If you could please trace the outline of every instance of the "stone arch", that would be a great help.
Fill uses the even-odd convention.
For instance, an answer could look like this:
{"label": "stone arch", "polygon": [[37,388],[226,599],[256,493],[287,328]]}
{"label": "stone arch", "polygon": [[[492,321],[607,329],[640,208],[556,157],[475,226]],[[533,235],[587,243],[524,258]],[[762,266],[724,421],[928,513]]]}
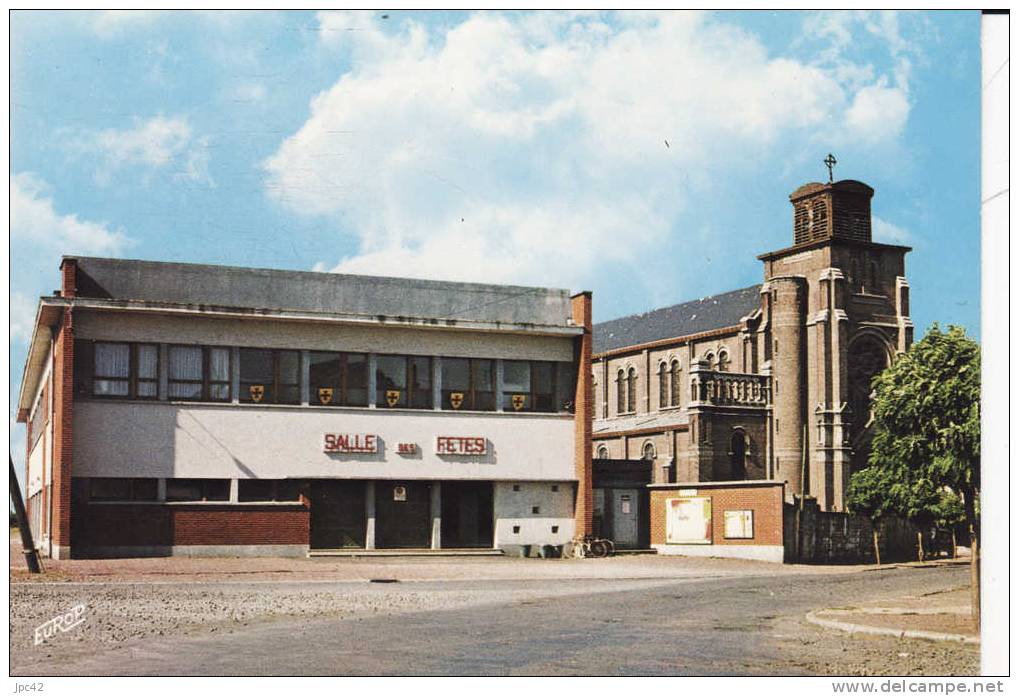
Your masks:
{"label": "stone arch", "polygon": [[733,429],[733,432],[730,438],[729,451],[729,476],[730,480],[745,480],[747,477],[747,461],[750,451],[750,439],[743,428],[738,427]]}
{"label": "stone arch", "polygon": [[642,444],[641,458],[646,461],[652,461],[657,457],[655,445],[651,440],[647,440]]}
{"label": "stone arch", "polygon": [[608,459],[608,448],[604,445],[599,445],[596,451],[596,458],[600,460]]}
{"label": "stone arch", "polygon": [[867,329],[856,334],[849,343],[847,368],[849,405],[851,412],[851,429],[854,434],[859,432],[868,425],[871,417],[872,383],[874,377],[890,365],[893,353],[888,340],[881,332]]}

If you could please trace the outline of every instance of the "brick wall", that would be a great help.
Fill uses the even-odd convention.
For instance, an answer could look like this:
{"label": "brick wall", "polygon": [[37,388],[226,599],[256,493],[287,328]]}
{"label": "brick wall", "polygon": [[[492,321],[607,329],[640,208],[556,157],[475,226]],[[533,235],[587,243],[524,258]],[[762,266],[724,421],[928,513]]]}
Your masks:
{"label": "brick wall", "polygon": [[[782,546],[783,542],[783,484],[776,482],[731,486],[723,486],[702,483],[678,484],[663,488],[653,488],[650,494],[651,516],[651,545],[666,544],[666,501],[671,498],[686,497],[680,495],[680,490],[696,492],[688,497],[711,497],[712,511],[711,540],[713,546],[740,545]],[[753,510],[753,539],[724,539],[724,519],[726,510]]]}
{"label": "brick wall", "polygon": [[310,516],[308,508],[299,503],[292,505],[245,505],[175,504],[169,505],[147,504],[96,504],[80,503],[75,510],[73,530],[76,548],[112,546],[239,545],[309,544]]}
{"label": "brick wall", "polygon": [[53,384],[54,394],[52,472],[52,519],[51,542],[54,556],[59,557],[71,546],[71,501],[73,376],[74,350],[72,309],[68,308],[64,312],[60,326],[56,332],[53,347]]}
{"label": "brick wall", "polygon": [[579,535],[588,534],[592,531],[593,500],[592,477],[592,422],[594,414],[594,398],[592,382],[592,297],[588,291],[571,297],[572,318],[575,325],[584,326],[584,334],[577,339],[577,375],[574,418],[575,440],[574,444],[575,470],[578,483],[575,511],[575,533]]}
{"label": "brick wall", "polygon": [[[796,505],[786,505],[785,512],[786,544],[787,560],[808,563],[874,563],[872,524],[869,519],[842,512],[821,512],[815,500],[809,498],[805,501],[801,524],[801,535],[800,558],[796,558]],[[917,560],[917,526],[895,517],[878,521],[878,539],[882,563]]]}

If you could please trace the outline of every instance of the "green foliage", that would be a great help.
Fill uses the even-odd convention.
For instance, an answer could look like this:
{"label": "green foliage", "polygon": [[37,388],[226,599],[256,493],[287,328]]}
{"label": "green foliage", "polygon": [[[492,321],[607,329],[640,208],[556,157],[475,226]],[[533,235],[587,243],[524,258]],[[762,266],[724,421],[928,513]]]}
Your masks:
{"label": "green foliage", "polygon": [[965,517],[960,492],[972,500],[979,491],[980,426],[979,420],[980,366],[979,346],[958,327],[950,327],[945,333],[935,324],[925,337],[915,344],[890,367],[874,378],[874,434],[869,466],[853,474],[847,492],[847,501],[850,511],[876,519],[884,515],[895,514],[925,525],[949,526]]}
{"label": "green foliage", "polygon": [[889,368],[875,377],[874,432],[870,465],[886,467],[905,467],[917,486],[931,485],[937,490],[946,486],[955,491],[972,493],[979,490],[980,432],[980,352],[978,344],[966,336],[963,328],[952,326],[945,333],[935,324],[923,339],[915,344]]}

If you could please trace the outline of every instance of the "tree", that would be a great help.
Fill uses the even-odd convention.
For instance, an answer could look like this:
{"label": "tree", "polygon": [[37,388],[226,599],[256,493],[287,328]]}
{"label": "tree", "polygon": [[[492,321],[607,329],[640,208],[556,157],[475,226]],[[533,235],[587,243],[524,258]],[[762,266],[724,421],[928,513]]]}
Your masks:
{"label": "tree", "polygon": [[962,498],[963,510],[970,534],[971,547],[974,618],[979,626],[979,562],[978,557],[980,468],[980,348],[961,327],[951,326],[943,332],[936,323],[924,337],[898,358],[892,366],[874,377],[874,434],[869,468],[880,467],[900,486],[895,493],[902,495],[904,486],[938,492],[946,490],[957,492]]}
{"label": "tree", "polygon": [[875,561],[879,566],[881,562],[878,529],[878,522],[884,517],[899,513],[898,501],[893,493],[898,482],[897,472],[888,467],[869,466],[856,472],[851,476],[847,491],[847,505],[849,512],[866,517],[871,521]]}

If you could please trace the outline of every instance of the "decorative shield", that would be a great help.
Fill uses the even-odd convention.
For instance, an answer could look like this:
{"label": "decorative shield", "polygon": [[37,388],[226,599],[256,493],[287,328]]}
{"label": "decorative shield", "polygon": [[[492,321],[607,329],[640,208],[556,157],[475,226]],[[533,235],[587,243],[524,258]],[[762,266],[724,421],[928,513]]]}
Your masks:
{"label": "decorative shield", "polygon": [[395,407],[399,402],[401,395],[401,390],[386,390],[385,393],[386,402],[389,407]]}
{"label": "decorative shield", "polygon": [[451,392],[449,397],[451,406],[455,409],[459,409],[463,403],[464,397],[464,392]]}
{"label": "decorative shield", "polygon": [[318,388],[318,397],[320,401],[323,405],[330,403],[332,400],[334,389],[332,388]]}
{"label": "decorative shield", "polygon": [[264,385],[254,384],[249,387],[249,391],[252,399],[255,403],[261,402],[264,396],[265,390]]}
{"label": "decorative shield", "polygon": [[526,402],[526,395],[522,394],[513,394],[511,397],[511,402],[513,409],[517,411],[521,410],[525,406]]}

